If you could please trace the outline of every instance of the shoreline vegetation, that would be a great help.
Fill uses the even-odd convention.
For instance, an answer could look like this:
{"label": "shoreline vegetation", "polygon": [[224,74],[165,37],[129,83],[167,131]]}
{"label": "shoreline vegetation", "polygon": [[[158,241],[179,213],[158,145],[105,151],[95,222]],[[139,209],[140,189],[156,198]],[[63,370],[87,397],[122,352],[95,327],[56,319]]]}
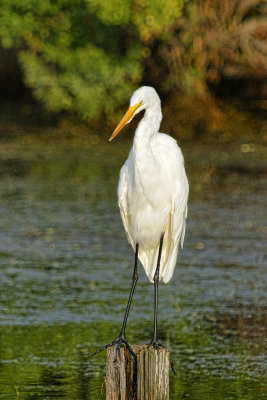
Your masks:
{"label": "shoreline vegetation", "polygon": [[[171,135],[179,142],[191,142],[197,140],[204,143],[225,143],[234,142],[243,143],[252,142],[265,145],[267,141],[267,121],[264,111],[248,111],[240,108],[240,104],[219,103],[214,106],[212,102],[208,104],[189,97],[182,97],[178,96],[162,102],[163,118],[160,131]],[[90,142],[97,144],[102,141],[101,137],[109,137],[116,124],[104,117],[88,121],[83,121],[74,113],[65,113],[55,114],[43,109],[40,105],[32,102],[10,101],[2,101],[0,109],[0,141],[14,140],[28,136],[39,136],[49,140],[60,138],[68,139],[76,142],[90,135]],[[131,126],[127,126],[126,133],[120,140],[124,140],[124,136],[132,136],[139,121],[138,117]]]}
{"label": "shoreline vegetation", "polygon": [[36,104],[34,112],[40,113],[39,122],[48,124],[43,115],[51,121],[70,120],[89,127],[102,126],[104,121],[109,130],[118,120],[133,90],[142,85],[150,85],[156,88],[162,100],[164,116],[163,129],[183,138],[206,135],[218,137],[223,132],[226,140],[242,135],[266,136],[267,90],[267,6],[265,0],[180,0],[138,1],[126,0],[115,2],[92,0],[79,0],[79,8],[76,1],[70,0],[58,1],[44,0],[41,5],[34,0],[0,0],[1,11],[0,22],[0,101],[6,104],[11,101],[24,104],[20,111],[25,110],[25,116],[31,118],[32,104]]}

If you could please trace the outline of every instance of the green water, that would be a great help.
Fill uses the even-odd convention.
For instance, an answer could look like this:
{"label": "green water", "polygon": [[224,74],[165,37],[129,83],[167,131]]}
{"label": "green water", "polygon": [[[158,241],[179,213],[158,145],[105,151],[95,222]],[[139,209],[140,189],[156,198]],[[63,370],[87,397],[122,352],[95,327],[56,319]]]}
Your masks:
{"label": "green water", "polygon": [[[75,400],[104,399],[105,352],[89,360],[87,354],[117,337],[121,324],[131,282],[133,262],[133,253],[125,237],[117,206],[116,191],[119,169],[128,152],[131,143],[124,138],[110,143],[102,143],[97,136],[73,140],[61,137],[48,140],[41,136],[26,135],[21,138],[2,139],[0,153],[0,269],[0,400],[58,399]],[[174,277],[169,284],[160,286],[159,313],[159,339],[172,348],[177,375],[170,375],[171,399],[216,400],[234,399],[247,400],[265,399],[267,390],[266,325],[266,274],[264,213],[266,178],[263,155],[266,148],[260,145],[228,144],[208,144],[184,143],[183,148],[190,185],[189,213],[184,250],[180,254]],[[140,267],[140,276],[127,327],[128,340],[133,343],[149,343],[153,332],[153,288]]]}

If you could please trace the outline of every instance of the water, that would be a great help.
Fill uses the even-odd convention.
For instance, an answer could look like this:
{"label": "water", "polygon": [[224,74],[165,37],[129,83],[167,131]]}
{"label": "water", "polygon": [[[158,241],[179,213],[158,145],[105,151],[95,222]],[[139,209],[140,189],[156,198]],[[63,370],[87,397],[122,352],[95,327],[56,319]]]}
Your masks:
{"label": "water", "polygon": [[[133,253],[127,242],[117,207],[116,190],[119,170],[132,144],[123,137],[112,144],[103,142],[96,136],[73,138],[49,138],[27,134],[20,138],[2,139],[0,153],[0,269],[0,399],[53,399],[60,398],[68,400],[104,399],[105,352],[89,360],[87,354],[117,337],[128,296],[133,265]],[[190,186],[189,213],[184,250],[180,253],[178,265],[171,283],[160,286],[159,315],[159,339],[172,348],[177,374],[170,377],[171,399],[190,399],[194,400],[227,399],[253,400],[266,398],[267,385],[266,332],[266,275],[264,210],[266,182],[266,169],[263,162],[264,147],[259,145],[229,144],[202,144],[197,142],[183,144]],[[128,340],[133,343],[149,343],[153,332],[153,288],[140,268],[140,276],[127,327]]]}

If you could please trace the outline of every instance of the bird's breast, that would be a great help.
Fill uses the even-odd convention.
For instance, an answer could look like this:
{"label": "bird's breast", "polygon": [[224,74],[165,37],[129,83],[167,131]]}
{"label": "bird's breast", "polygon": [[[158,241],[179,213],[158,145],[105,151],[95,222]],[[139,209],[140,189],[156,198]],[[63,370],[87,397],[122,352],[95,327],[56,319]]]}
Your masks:
{"label": "bird's breast", "polygon": [[136,243],[138,243],[144,248],[153,248],[158,245],[160,237],[164,231],[169,218],[170,208],[170,203],[164,193],[160,192],[157,195],[157,190],[151,191],[155,197],[152,199],[148,198],[140,186],[138,184],[136,188],[132,187],[128,197],[128,211],[130,227],[129,227],[131,234],[134,238]]}
{"label": "bird's breast", "polygon": [[169,222],[172,202],[172,194],[174,183],[173,167],[168,156],[154,145],[153,150],[149,143],[143,147],[137,142],[130,153],[126,163],[127,189],[127,212],[129,223],[128,229],[135,242],[144,248],[150,249],[158,246],[160,238],[166,227]]}

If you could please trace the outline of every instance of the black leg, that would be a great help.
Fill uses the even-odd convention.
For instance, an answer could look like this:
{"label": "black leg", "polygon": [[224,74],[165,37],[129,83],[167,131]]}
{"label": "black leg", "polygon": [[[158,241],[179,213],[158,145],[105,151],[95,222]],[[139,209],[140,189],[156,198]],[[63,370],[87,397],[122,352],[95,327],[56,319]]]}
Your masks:
{"label": "black leg", "polygon": [[[164,233],[163,233],[160,240],[159,251],[156,270],[154,276],[154,331],[153,338],[148,346],[153,346],[155,349],[164,348],[166,347],[159,343],[157,336],[157,321],[158,301],[158,289],[159,277],[160,263],[162,250],[164,235]],[[170,358],[171,368],[174,374],[176,373],[173,362],[171,352],[170,354]]]}
{"label": "black leg", "polygon": [[157,336],[157,320],[158,300],[158,292],[159,274],[160,264],[162,249],[164,234],[163,234],[160,239],[159,252],[158,257],[156,270],[154,276],[154,331],[153,338],[150,344],[156,348],[158,348],[159,344]]}
{"label": "black leg", "polygon": [[135,259],[134,270],[132,280],[132,284],[128,301],[125,313],[121,330],[118,338],[106,345],[105,345],[93,353],[92,353],[88,356],[91,357],[108,348],[116,344],[118,345],[118,351],[123,344],[127,345],[126,346],[135,357],[135,355],[128,342],[126,339],[125,332],[128,317],[132,300],[134,292],[138,279],[138,269],[137,265],[138,261],[138,253],[139,245],[138,243],[136,244]]}
{"label": "black leg", "polygon": [[138,251],[139,245],[138,243],[136,244],[135,261],[134,270],[132,280],[132,285],[126,309],[123,322],[122,327],[120,334],[120,336],[124,338],[125,340],[125,331],[128,317],[132,300],[134,292],[138,279],[138,269],[137,265],[138,259]]}

